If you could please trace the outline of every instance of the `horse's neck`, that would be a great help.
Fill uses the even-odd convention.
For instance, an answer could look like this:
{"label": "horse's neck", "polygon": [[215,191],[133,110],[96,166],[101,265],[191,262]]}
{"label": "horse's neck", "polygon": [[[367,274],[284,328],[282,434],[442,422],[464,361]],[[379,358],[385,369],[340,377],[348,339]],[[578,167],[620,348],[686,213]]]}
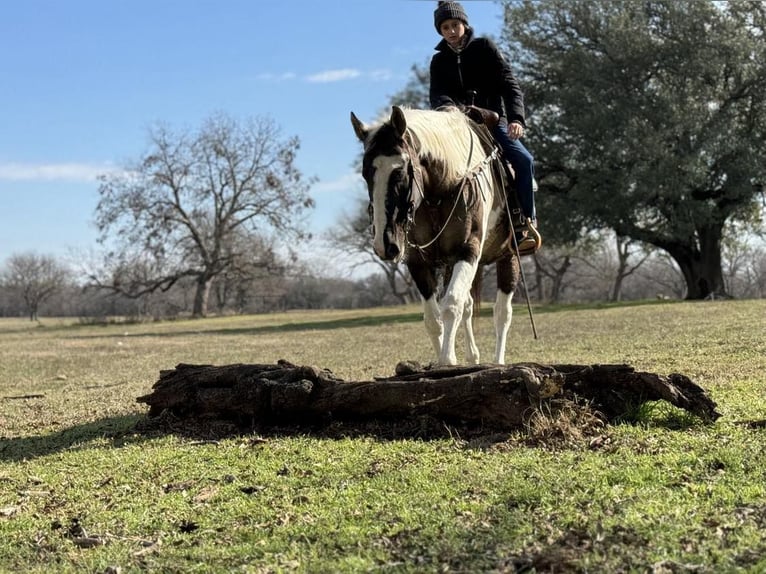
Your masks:
{"label": "horse's neck", "polygon": [[430,169],[423,169],[424,198],[427,202],[431,203],[454,197],[457,192],[465,176],[451,177],[450,172],[443,163],[439,165],[440,160],[435,160],[429,157],[427,161]]}
{"label": "horse's neck", "polygon": [[[460,123],[456,125],[443,127],[450,130],[450,134],[434,137],[434,131],[425,129],[422,139],[418,133],[422,128],[422,124],[407,132],[413,147],[417,152],[421,165],[425,166],[424,173],[425,197],[436,201],[456,195],[467,179],[481,169],[493,169],[484,163],[484,159],[492,152],[495,146],[494,139],[486,126],[472,123],[466,124]],[[452,138],[457,138],[463,144],[454,147]],[[447,112],[434,112],[442,115]]]}
{"label": "horse's neck", "polygon": [[469,126],[473,133],[478,139],[481,145],[484,150],[485,154],[490,154],[496,145],[494,138],[485,124],[473,124]]}

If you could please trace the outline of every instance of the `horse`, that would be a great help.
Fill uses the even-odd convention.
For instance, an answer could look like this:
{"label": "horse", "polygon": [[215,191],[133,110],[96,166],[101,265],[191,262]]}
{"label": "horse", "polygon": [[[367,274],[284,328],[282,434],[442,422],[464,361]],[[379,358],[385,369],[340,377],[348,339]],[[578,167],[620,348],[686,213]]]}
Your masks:
{"label": "horse", "polygon": [[[437,357],[436,362],[442,365],[458,364],[455,349],[457,330],[462,323],[465,334],[465,361],[470,364],[479,364],[480,356],[473,332],[474,303],[478,305],[483,265],[495,263],[497,274],[497,295],[493,311],[495,341],[494,363],[504,364],[508,331],[512,320],[512,298],[521,276],[518,255],[513,252],[511,213],[506,204],[505,179],[498,148],[486,128],[476,123],[455,107],[445,110],[421,110],[393,106],[389,120],[367,126],[351,111],[351,122],[356,135],[363,145],[362,175],[367,184],[375,254],[383,260],[405,263],[423,299],[424,325]],[[443,294],[438,298],[439,279],[443,277]]]}

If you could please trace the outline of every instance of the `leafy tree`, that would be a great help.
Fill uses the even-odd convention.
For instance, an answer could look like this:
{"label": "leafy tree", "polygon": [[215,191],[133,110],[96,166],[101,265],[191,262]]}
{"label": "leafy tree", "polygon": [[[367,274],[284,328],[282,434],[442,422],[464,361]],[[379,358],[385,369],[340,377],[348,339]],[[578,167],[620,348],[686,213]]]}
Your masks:
{"label": "leafy tree", "polygon": [[[411,66],[411,75],[404,87],[390,98],[390,106],[396,105],[422,109],[430,109],[430,103],[429,92],[430,74],[429,63],[427,62],[421,65],[415,64]],[[383,112],[385,117],[390,117],[390,108]]]}
{"label": "leafy tree", "polygon": [[2,282],[7,289],[18,294],[22,298],[31,321],[37,321],[39,309],[42,304],[67,285],[70,275],[69,270],[50,255],[40,255],[33,253],[11,255],[6,262],[2,278]]}
{"label": "leafy tree", "polygon": [[766,132],[766,4],[742,0],[727,3],[691,0],[515,0],[505,2],[505,41],[525,91],[530,114],[530,146],[535,152],[541,214],[557,214],[561,225],[544,227],[564,236],[575,237],[583,229],[611,228],[620,236],[647,243],[667,252],[678,266],[686,282],[686,298],[697,299],[725,291],[721,257],[723,235],[728,221],[755,221],[766,175],[762,152]]}
{"label": "leafy tree", "polygon": [[[294,164],[300,141],[295,137],[283,139],[275,123],[267,118],[252,119],[241,124],[223,114],[206,120],[198,131],[175,133],[163,125],[150,130],[150,150],[123,172],[102,176],[95,219],[101,234],[101,242],[112,246],[103,269],[92,276],[95,282],[104,287],[135,297],[158,290],[167,290],[182,278],[193,278],[196,283],[193,316],[206,316],[211,285],[215,279],[244,261],[249,265],[260,266],[251,259],[256,247],[262,245],[269,233],[274,233],[286,242],[306,237],[302,214],[314,204],[308,193],[309,184]],[[273,252],[267,249],[259,253],[266,257],[261,266],[268,266]]]}

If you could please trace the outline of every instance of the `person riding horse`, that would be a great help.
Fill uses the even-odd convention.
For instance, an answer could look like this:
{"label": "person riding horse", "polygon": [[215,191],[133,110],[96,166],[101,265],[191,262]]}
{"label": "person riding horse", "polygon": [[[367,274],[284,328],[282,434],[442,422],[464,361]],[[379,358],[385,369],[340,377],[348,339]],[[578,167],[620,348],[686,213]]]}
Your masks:
{"label": "person riding horse", "polygon": [[[521,228],[515,228],[515,240],[521,255],[533,254],[541,247],[541,238],[537,228],[534,192],[534,168],[533,157],[519,139],[525,134],[525,115],[522,91],[507,62],[494,43],[488,38],[475,36],[464,9],[458,1],[440,1],[434,13],[434,24],[442,39],[436,47],[437,52],[432,58],[430,66],[430,104],[433,109],[457,106],[461,109],[489,110],[497,114],[498,120],[493,126],[491,121],[485,123],[513,169],[520,208],[523,214]],[[517,203],[512,196],[512,191],[508,191],[510,205]]]}
{"label": "person riding horse", "polygon": [[461,325],[465,332],[465,361],[471,364],[480,363],[480,354],[473,332],[472,319],[478,311],[484,265],[495,265],[497,289],[493,313],[495,344],[494,363],[505,363],[507,336],[513,315],[512,298],[521,278],[521,266],[516,251],[509,248],[510,221],[505,217],[508,211],[504,178],[495,161],[499,154],[491,135],[455,107],[444,111],[410,109],[393,106],[390,119],[368,126],[351,113],[351,122],[355,133],[364,147],[362,174],[368,189],[374,252],[381,260],[404,262],[423,300],[424,324],[439,364],[456,365],[456,334]]}

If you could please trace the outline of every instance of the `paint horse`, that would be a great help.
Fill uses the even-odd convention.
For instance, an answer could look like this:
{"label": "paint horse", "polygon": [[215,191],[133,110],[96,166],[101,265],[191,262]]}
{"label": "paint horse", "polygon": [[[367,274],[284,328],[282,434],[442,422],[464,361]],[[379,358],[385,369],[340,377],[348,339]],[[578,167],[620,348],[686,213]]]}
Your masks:
{"label": "paint horse", "polygon": [[[362,174],[368,186],[375,254],[385,261],[404,261],[424,301],[424,323],[440,364],[457,364],[455,348],[458,327],[462,324],[465,331],[466,363],[479,363],[480,356],[473,332],[474,299],[478,302],[483,265],[495,263],[497,274],[497,296],[494,307],[494,324],[496,335],[494,362],[504,364],[507,336],[512,317],[512,297],[520,276],[519,260],[511,251],[510,211],[507,207],[503,170],[500,166],[499,151],[486,128],[475,123],[457,109],[442,111],[407,109],[394,106],[389,120],[373,126],[365,125],[351,112],[351,120],[355,133],[364,146]],[[437,299],[440,275],[444,277],[443,294]]]}

